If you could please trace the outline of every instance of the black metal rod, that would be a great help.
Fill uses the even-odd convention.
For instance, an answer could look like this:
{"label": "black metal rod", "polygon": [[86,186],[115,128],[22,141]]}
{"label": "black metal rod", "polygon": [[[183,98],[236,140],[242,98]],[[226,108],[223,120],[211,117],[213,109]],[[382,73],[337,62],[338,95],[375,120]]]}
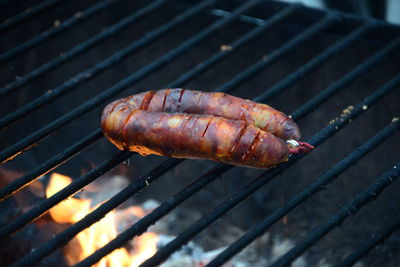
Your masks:
{"label": "black metal rod", "polygon": [[37,5],[27,9],[14,17],[10,18],[7,19],[0,24],[0,32],[2,32],[22,22],[35,15],[39,14],[45,10],[46,9],[54,5],[59,2],[61,1],[59,0],[47,0],[40,3]]}
{"label": "black metal rod", "polygon": [[357,262],[360,258],[366,254],[372,249],[383,242],[385,238],[389,236],[400,227],[400,215],[398,215],[390,222],[383,229],[378,232],[374,233],[371,238],[363,242],[359,245],[358,249],[346,257],[342,262],[341,262],[334,266],[336,267],[354,266],[352,265]]}
{"label": "black metal rod", "polygon": [[62,232],[56,235],[51,239],[26,255],[12,265],[13,267],[22,266],[31,266],[50,253],[54,252],[55,248],[59,247],[65,244],[70,240],[75,237],[75,235],[104,217],[104,215],[125,201],[130,197],[136,194],[149,185],[162,175],[168,170],[179,164],[183,160],[177,159],[168,159],[156,167],[154,169],[131,184],[119,193],[101,205],[82,219],[71,226]]}
{"label": "black metal rod", "polygon": [[44,163],[40,165],[32,171],[13,181],[9,184],[2,188],[0,188],[0,201],[6,198],[22,189],[29,184],[55,168],[73,156],[81,152],[85,148],[99,140],[104,135],[100,129],[95,130],[95,131],[65,150],[59,153]]}
{"label": "black metal rod", "polygon": [[76,15],[63,22],[59,25],[52,28],[44,32],[21,44],[14,47],[8,51],[0,55],[0,64],[30,49],[51,38],[74,26],[88,18],[103,10],[107,8],[118,0],[103,0],[88,8],[79,13],[79,16]]}
{"label": "black metal rod", "polygon": [[[343,19],[347,19],[355,21],[363,21],[367,18],[364,16],[360,16],[362,15],[355,14],[352,12],[346,12],[343,10],[337,10],[339,9],[332,10],[332,9],[328,11],[330,12],[334,12],[339,14]],[[367,19],[372,23],[374,23],[382,27],[394,28],[398,26],[382,19],[378,19],[371,16],[368,16]],[[307,6],[303,6],[301,7],[305,10],[307,10]],[[349,4],[352,3],[364,3],[362,2],[349,2]],[[383,2],[385,1],[380,1],[377,3]]]}
{"label": "black metal rod", "polygon": [[[337,15],[341,20],[348,19],[354,22],[362,22],[369,21],[367,22],[377,25],[375,26],[383,27],[391,29],[399,30],[400,29],[398,25],[382,20],[370,17],[361,16],[344,12],[337,10],[330,10],[328,9],[323,12],[335,13],[333,14]],[[240,22],[241,21],[258,25],[258,24],[262,23],[262,19],[255,17],[243,15],[239,17]],[[230,12],[222,9],[215,8],[210,11],[210,13],[216,16],[223,17],[229,16]],[[301,11],[309,12],[309,7],[303,4],[299,5]],[[298,28],[303,27],[307,26],[296,25]],[[280,2],[275,1],[275,5]],[[287,3],[279,3],[284,5]]]}
{"label": "black metal rod", "polygon": [[35,69],[27,74],[0,88],[0,98],[1,98],[31,82],[51,71],[61,66],[65,63],[96,45],[102,41],[114,35],[131,24],[150,12],[164,4],[168,0],[157,0],[144,7],[140,9],[111,26],[94,36],[87,40],[75,46],[69,50],[63,53],[58,57],[50,61]]}
{"label": "black metal rod", "polygon": [[133,42],[123,49],[117,52],[88,69],[75,75],[75,76],[69,79],[59,86],[51,90],[49,90],[43,95],[0,119],[0,129],[5,127],[36,110],[47,103],[57,98],[58,98],[76,88],[80,85],[89,81],[107,69],[123,60],[129,55],[144,47],[149,43],[183,22],[188,18],[207,6],[216,1],[217,0],[209,0],[199,4],[193,8],[169,21],[169,22],[150,32],[140,39]]}
{"label": "black metal rod", "polygon": [[360,74],[364,73],[367,69],[377,64],[385,57],[396,48],[400,45],[400,36],[391,41],[372,56],[368,58],[344,76],[339,80],[330,86],[325,90],[304,105],[303,105],[301,109],[292,114],[293,117],[298,116],[310,107],[315,107],[320,98],[331,97],[337,93],[336,87],[341,87],[348,84],[357,78]]}
{"label": "black metal rod", "polygon": [[333,215],[317,228],[315,229],[299,242],[290,250],[274,262],[270,267],[287,266],[314,244],[338,225],[342,224],[344,220],[358,212],[362,207],[378,197],[382,192],[385,189],[394,181],[395,181],[400,174],[400,164],[397,164],[381,175],[378,180],[360,193],[351,201],[345,206],[340,209],[337,213]]}
{"label": "black metal rod", "polygon": [[[238,19],[240,21],[253,24],[256,25],[261,25],[265,22],[264,19],[254,17],[246,15],[242,14],[244,15],[239,16]],[[227,16],[231,13],[229,12],[221,9],[215,8],[214,8],[210,10],[210,14],[215,15],[213,16],[223,17]],[[306,27],[305,25],[304,29]],[[298,5],[297,3],[296,5]]]}
{"label": "black metal rod", "polygon": [[[5,162],[10,160],[29,149],[31,145],[38,142],[59,128],[92,109],[103,102],[108,100],[112,97],[145,77],[152,72],[171,61],[182,53],[188,50],[193,46],[230,21],[234,19],[234,16],[228,19],[219,20],[204,30],[195,35],[191,38],[154,61],[131,75],[122,80],[113,86],[105,90],[100,94],[92,98],[66,114],[25,138],[21,140],[7,149],[1,152],[0,158],[0,162]],[[183,21],[187,19],[189,14],[197,13],[215,0],[208,0],[197,5],[184,13],[174,18],[175,19],[179,18]],[[239,13],[255,4],[253,0],[245,3],[246,4],[239,8],[235,14],[237,16]]]}
{"label": "black metal rod", "polygon": [[[282,207],[273,213],[232,244],[212,261],[209,266],[219,266],[228,260],[261,235],[276,222],[282,218],[293,209],[314,193],[324,189],[326,184],[330,182],[334,179],[341,173],[357,161],[368,148],[364,145],[363,149],[360,149],[351,154],[351,158],[347,157],[342,160],[333,168],[332,168],[303,191],[293,198]],[[363,106],[370,106],[387,94],[390,91],[400,85],[400,74],[395,77],[378,90],[366,98],[360,103],[355,106],[352,110],[347,113],[315,135],[309,142],[316,146],[327,139],[363,112]],[[283,164],[274,170],[274,174],[276,175],[280,173],[286,165],[291,164],[303,156],[299,156],[285,164]],[[380,136],[375,138],[371,139],[366,143],[379,141]],[[399,127],[399,123],[397,123],[393,126]],[[380,135],[387,134],[387,132],[384,132]]]}
{"label": "black metal rod", "polygon": [[269,27],[280,21],[292,13],[296,9],[298,5],[290,5],[285,8],[270,18],[263,20],[263,23],[253,29],[233,42],[227,45],[233,49],[222,50],[214,54],[205,61],[200,63],[191,70],[185,73],[178,78],[174,81],[166,86],[166,88],[170,88],[179,87],[186,83],[199,74],[209,69],[211,66],[224,58],[229,55],[241,46],[263,32]]}
{"label": "black metal rod", "polygon": [[85,186],[106,172],[113,168],[118,164],[124,161],[133,155],[133,153],[128,151],[120,151],[115,154],[109,159],[86,174],[76,179],[70,184],[49,198],[42,201],[38,203],[32,208],[18,217],[14,220],[8,224],[0,228],[0,239],[3,239],[27,224],[35,220],[47,212],[51,208],[74,194],[80,190]]}
{"label": "black metal rod", "polygon": [[327,60],[333,56],[340,52],[347,47],[353,42],[357,40],[364,34],[372,28],[373,24],[368,23],[364,23],[349,34],[348,35],[325,50],[316,57],[309,61],[304,65],[288,76],[287,77],[266,90],[263,94],[259,95],[254,101],[260,102],[264,102],[280,93],[306,75],[306,74],[315,69]]}
{"label": "black metal rod", "polygon": [[333,14],[328,14],[321,20],[317,22],[312,26],[308,28],[293,38],[278,49],[269,54],[268,57],[263,58],[244,71],[237,75],[232,79],[216,90],[219,91],[229,92],[242,83],[243,83],[252,77],[277,60],[281,56],[297,46],[301,43],[312,37],[316,34],[323,30],[333,23],[337,19]]}
{"label": "black metal rod", "polygon": [[[207,214],[169,243],[162,248],[152,257],[142,264],[145,266],[153,266],[161,263],[175,251],[190,240],[195,235],[199,233],[222,216],[260,188],[304,156],[299,156],[297,157],[293,157],[289,162],[282,164],[276,168],[265,172],[255,179],[245,187],[233,195],[227,200]],[[324,128],[311,139],[312,143],[317,146],[319,145],[346,125],[350,121],[355,119],[363,110],[363,105],[372,105],[392,90],[400,83],[400,74],[394,84],[390,82],[378,90],[355,107],[356,112],[349,114],[349,116],[343,118],[343,121],[333,123],[333,124]],[[296,121],[301,119],[307,114],[303,113],[301,117],[297,117]],[[309,108],[308,112],[310,112],[314,109]]]}

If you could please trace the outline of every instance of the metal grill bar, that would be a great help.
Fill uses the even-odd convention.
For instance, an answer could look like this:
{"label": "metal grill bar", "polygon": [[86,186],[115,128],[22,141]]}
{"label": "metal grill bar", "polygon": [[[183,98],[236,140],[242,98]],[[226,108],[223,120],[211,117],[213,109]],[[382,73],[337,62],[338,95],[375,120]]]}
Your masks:
{"label": "metal grill bar", "polygon": [[374,183],[360,193],[351,201],[347,205],[343,207],[334,215],[327,219],[324,223],[307,235],[304,239],[297,243],[295,247],[282,256],[275,262],[271,266],[275,267],[280,266],[287,266],[305,251],[334,228],[335,227],[343,223],[344,220],[355,214],[365,205],[374,200],[394,181],[395,181],[400,174],[400,164],[397,164],[381,175],[381,177]]}
{"label": "metal grill bar", "polygon": [[[244,15],[242,15],[238,17],[239,20],[244,22],[251,23],[257,25],[261,25],[265,22],[263,21],[265,20],[257,18]],[[209,12],[213,15],[223,17],[227,16],[231,13],[230,12],[220,9],[213,9]],[[293,3],[296,5],[301,6],[301,5],[297,3]]]}
{"label": "metal grill bar", "polygon": [[167,32],[201,10],[203,9],[217,0],[209,0],[199,4],[181,15],[176,17],[167,23],[147,34],[142,38],[133,42],[128,46],[100,62],[94,66],[84,71],[77,74],[63,83],[63,84],[51,90],[49,90],[43,95],[6,116],[0,119],[0,129],[5,127],[49,102],[65,94],[71,90],[75,89],[80,85],[89,81],[107,69],[123,60],[127,56],[142,48],[149,43]]}
{"label": "metal grill bar", "polygon": [[322,64],[324,62],[344,49],[372,28],[372,23],[365,23],[349,34],[344,38],[340,41],[331,46],[322,53],[308,62],[296,71],[292,73],[284,79],[278,83],[277,83],[268,89],[263,93],[256,98],[255,101],[260,102],[264,102],[280,93],[294,83],[306,75],[306,74]]}
{"label": "metal grill bar", "polygon": [[22,189],[29,184],[40,177],[49,172],[73,156],[81,151],[85,148],[99,140],[103,135],[102,131],[99,129],[89,135],[73,145],[64,151],[59,153],[44,163],[38,166],[37,168],[14,181],[2,188],[0,188],[0,201],[17,192]]}
{"label": "metal grill bar", "polygon": [[46,31],[21,44],[14,47],[10,50],[0,55],[0,64],[2,64],[8,60],[24,52],[53,37],[74,26],[93,15],[112,5],[117,0],[104,0],[99,2],[85,10],[79,13],[79,15],[75,15],[69,19],[61,23],[61,24]]}
{"label": "metal grill bar", "polygon": [[[289,162],[282,164],[273,170],[264,172],[241,190],[232,196],[226,201],[214,209],[208,214],[203,217],[173,240],[162,248],[152,257],[142,264],[145,266],[151,266],[162,263],[166,258],[196,235],[206,228],[208,226],[248,197],[260,188],[304,156],[300,156],[296,157],[293,157]],[[319,133],[315,134],[313,140],[315,145],[319,145],[328,139],[332,135],[346,125],[346,123],[339,124],[336,122],[334,127],[330,126],[324,128]],[[395,87],[390,86],[388,87],[383,87],[370,96],[368,101],[369,105],[376,103],[380,98]],[[349,117],[345,119],[347,122],[357,117],[360,113],[352,113]],[[362,109],[363,101],[358,106]],[[300,117],[295,120],[301,119],[303,117]],[[400,76],[398,82],[400,84]],[[311,108],[308,112],[312,112]]]}
{"label": "metal grill bar", "polygon": [[85,186],[118,164],[124,161],[133,155],[134,153],[127,151],[120,151],[115,154],[109,159],[86,174],[76,179],[69,185],[64,188],[60,191],[49,198],[38,203],[37,205],[15,219],[15,220],[1,228],[0,229],[0,239],[4,238],[30,222],[34,221],[36,219],[48,211],[48,210],[77,192]]}
{"label": "metal grill bar", "polygon": [[[336,10],[328,10],[328,12],[333,12],[345,19],[348,19],[352,21],[361,22],[365,22],[366,18],[358,15],[344,12]],[[393,24],[383,20],[372,17],[367,17],[368,22],[372,23],[380,27],[383,27],[393,29],[398,29],[398,25]],[[253,24],[258,25],[263,21],[262,19],[250,16],[245,15],[241,15],[240,17],[239,15],[239,20],[245,22]],[[213,9],[209,12],[216,16],[224,17],[229,16],[230,12],[225,10],[219,9]],[[309,7],[301,4],[298,6],[304,11],[309,11],[310,9]],[[282,3],[278,1],[271,1],[269,2],[274,2],[274,4],[281,4],[285,5],[288,3]],[[305,27],[303,26],[298,26],[301,27]]]}
{"label": "metal grill bar", "polygon": [[[355,21],[363,21],[365,18],[362,16],[345,12],[335,10],[334,12],[338,13],[341,17]],[[386,21],[371,17],[368,17],[368,21],[369,21],[378,25],[382,27],[394,28],[398,28],[398,26],[390,23]],[[309,7],[302,5],[301,8],[305,10],[309,10]]]}
{"label": "metal grill bar", "polygon": [[157,0],[144,7],[140,9],[134,13],[126,17],[121,20],[98,34],[87,40],[77,45],[66,52],[64,52],[58,57],[46,63],[39,67],[22,77],[0,88],[0,98],[4,97],[12,92],[14,92],[18,89],[44,75],[50,71],[55,69],[61,66],[65,63],[106,39],[112,36],[123,29],[139,19],[143,16],[164,4],[167,0]]}
{"label": "metal grill bar", "polygon": [[371,238],[360,244],[358,249],[348,256],[341,262],[337,265],[334,267],[338,267],[351,266],[355,263],[364,255],[379,244],[383,242],[383,240],[389,236],[396,230],[400,227],[400,215],[397,215],[394,220],[388,224],[385,228],[378,232],[373,234]]}
{"label": "metal grill bar", "polygon": [[315,107],[315,105],[319,100],[319,98],[323,98],[327,96],[331,97],[337,92],[336,87],[341,87],[342,85],[346,85],[353,81],[356,77],[364,72],[364,71],[380,62],[383,58],[387,56],[388,53],[392,51],[400,45],[400,36],[392,41],[372,56],[367,59],[343,77],[337,82],[328,87],[327,90],[325,90],[318,95],[317,98],[314,98],[311,100],[299,110],[291,116],[298,116],[303,113],[310,107]]}
{"label": "metal grill bar", "polygon": [[31,8],[29,8],[24,11],[16,16],[15,17],[6,19],[5,21],[0,24],[0,32],[2,32],[12,27],[37,14],[54,5],[59,2],[61,1],[59,0],[47,0]]}
{"label": "metal grill bar", "polygon": [[1,162],[5,162],[24,152],[29,146],[45,137],[55,130],[59,128],[77,117],[90,110],[101,103],[109,99],[121,91],[132,85],[163,65],[169,62],[174,58],[178,56],[182,53],[190,49],[194,45],[201,41],[214,32],[232,20],[241,13],[248,9],[261,0],[254,0],[245,3],[239,7],[232,13],[232,17],[221,19],[172,50],[171,50],[155,61],[154,61],[135,73],[122,80],[110,88],[104,91],[100,94],[84,103],[70,112],[66,114],[39,130],[2,152],[0,159]]}
{"label": "metal grill bar", "polygon": [[[267,60],[261,60],[262,64],[256,67],[257,70],[254,69],[254,65],[242,72],[231,80],[225,83],[214,91],[225,92],[229,92],[239,85],[244,82],[252,76],[256,74],[268,65],[271,64],[282,56],[295,46],[305,41],[309,38],[321,31],[328,26],[333,22],[333,18],[327,16],[320,21],[316,23],[308,29],[301,33],[297,35],[290,41],[274,51],[270,55]],[[214,55],[201,64],[196,67],[192,72],[200,73],[208,68],[212,64],[213,64],[227,54],[227,51],[222,51]],[[179,86],[183,83],[188,81],[188,76],[193,74],[191,73],[187,73],[187,76],[183,75],[178,80],[167,86],[167,87],[174,87]],[[231,47],[235,49],[237,47],[238,43],[242,44],[242,38],[231,44]],[[256,28],[257,34],[264,29]],[[292,8],[297,8],[297,5],[293,5]],[[269,25],[263,25],[262,27],[271,26]],[[253,35],[253,33],[249,32],[248,35]],[[247,36],[245,36],[247,40]]]}
{"label": "metal grill bar", "polygon": [[[261,235],[271,226],[300,204],[314,193],[324,189],[325,188],[325,184],[336,178],[339,174],[352,164],[352,163],[357,157],[361,156],[362,151],[359,152],[355,151],[351,159],[342,160],[336,168],[331,168],[325,175],[321,177],[299,194],[293,198],[282,207],[273,213],[231,245],[223,252],[213,260],[211,266],[218,266],[228,260]],[[352,109],[348,114],[343,115],[340,119],[329,125],[324,129],[313,137],[309,142],[316,146],[328,138],[339,129],[349,123],[349,121],[360,115],[363,111],[363,105],[369,106],[377,101],[400,84],[400,75],[397,76],[383,86],[383,87],[366,98]],[[302,157],[293,157],[293,159],[286,164],[283,164],[276,168],[274,172],[275,175],[279,174],[287,166]],[[398,128],[398,123],[395,124]]]}
{"label": "metal grill bar", "polygon": [[171,159],[164,162],[152,170],[147,175],[143,176],[106,202],[101,205],[82,219],[71,226],[67,229],[55,236],[46,243],[42,245],[19,260],[12,265],[13,267],[22,266],[28,266],[34,264],[47,255],[54,252],[55,248],[59,247],[65,244],[80,232],[102,218],[111,210],[125,201],[130,197],[138,192],[158,178],[168,170],[179,164],[181,160],[177,159]]}
{"label": "metal grill bar", "polygon": [[211,66],[221,60],[228,55],[250,40],[258,35],[278,21],[282,20],[293,12],[299,5],[290,5],[267,20],[263,20],[263,23],[258,26],[244,35],[240,38],[228,45],[233,49],[229,50],[222,50],[216,53],[203,62],[194,67],[192,70],[182,75],[177,79],[173,82],[167,85],[166,88],[170,88],[179,87],[191,80],[196,75],[200,74],[206,70]]}
{"label": "metal grill bar", "polygon": [[314,25],[303,32],[297,35],[291,40],[280,48],[271,53],[268,57],[262,59],[243,72],[242,72],[221,87],[216,90],[221,91],[228,92],[234,89],[237,85],[242,83],[246,81],[252,77],[271,64],[281,56],[288,52],[302,42],[313,36],[333,23],[337,19],[336,16],[329,12],[322,20],[314,24]]}

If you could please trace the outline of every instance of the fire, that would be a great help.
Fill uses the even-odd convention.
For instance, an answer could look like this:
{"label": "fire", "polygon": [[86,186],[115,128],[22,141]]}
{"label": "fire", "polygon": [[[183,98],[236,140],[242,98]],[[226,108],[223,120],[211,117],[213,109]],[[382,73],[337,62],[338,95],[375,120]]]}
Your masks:
{"label": "fire", "polygon": [[[116,237],[118,233],[116,221],[120,221],[127,217],[135,216],[139,218],[145,216],[145,212],[140,206],[134,206],[117,212],[111,211],[101,220],[78,234],[70,243],[66,250],[66,259],[70,265],[75,264],[90,255]],[[108,255],[96,264],[96,266],[131,266],[129,267],[137,266],[156,252],[156,245],[158,241],[158,237],[155,233],[147,232],[134,239],[134,247],[133,251],[129,251],[125,248],[119,248]],[[56,222],[63,223],[75,223],[97,207],[90,207],[92,201],[88,199],[79,199],[71,197],[55,206],[50,211],[50,215]],[[49,184],[46,190],[46,196],[50,197],[72,182],[72,178],[56,173],[52,173]],[[75,248],[80,246],[80,250]],[[115,218],[118,213],[119,217]]]}

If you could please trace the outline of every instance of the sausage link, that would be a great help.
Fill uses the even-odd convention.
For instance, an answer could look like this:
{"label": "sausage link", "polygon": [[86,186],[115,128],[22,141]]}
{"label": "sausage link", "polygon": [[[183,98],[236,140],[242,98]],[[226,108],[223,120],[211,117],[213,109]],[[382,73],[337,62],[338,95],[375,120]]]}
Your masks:
{"label": "sausage link", "polygon": [[207,159],[237,165],[248,166],[258,168],[268,168],[286,160],[289,154],[289,149],[284,141],[252,125],[246,125],[244,121],[234,120],[208,115],[202,115],[179,113],[148,112],[141,110],[133,110],[130,114],[123,109],[118,108],[111,113],[109,118],[119,117],[117,125],[122,125],[122,128],[108,128],[108,118],[103,126],[107,137],[121,149],[125,148],[143,155],[153,154],[178,158],[192,158]]}
{"label": "sausage link", "polygon": [[144,102],[148,109],[143,110],[172,113],[207,114],[237,120],[244,120],[248,126],[251,124],[272,134],[285,140],[293,139],[298,141],[301,136],[299,128],[290,117],[281,112],[274,109],[268,105],[254,102],[229,95],[224,93],[216,92],[212,92],[208,93],[199,91],[182,89],[164,89],[156,92],[152,91],[137,94],[126,98],[126,101],[130,103],[134,108],[140,109]]}
{"label": "sausage link", "polygon": [[267,105],[257,103],[221,93],[205,93],[198,91],[179,89],[163,89],[165,90],[143,92],[129,97],[117,100],[106,106],[102,115],[102,128],[106,137],[121,150],[126,149],[137,152],[143,155],[153,154],[179,158],[192,158],[209,159],[230,164],[260,168],[269,168],[287,160],[290,153],[288,146],[284,140],[290,139],[299,139],[300,135],[298,127],[289,117]]}

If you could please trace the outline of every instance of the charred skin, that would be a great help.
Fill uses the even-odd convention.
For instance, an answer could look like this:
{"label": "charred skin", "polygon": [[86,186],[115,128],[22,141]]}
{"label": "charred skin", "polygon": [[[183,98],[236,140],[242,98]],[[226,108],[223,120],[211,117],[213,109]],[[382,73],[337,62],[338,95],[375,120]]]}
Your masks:
{"label": "charred skin", "polygon": [[204,93],[197,91],[178,89],[165,89],[165,90],[145,92],[114,101],[104,109],[102,117],[102,128],[106,137],[121,150],[126,149],[137,152],[143,155],[152,154],[180,158],[193,158],[208,159],[231,164],[259,168],[269,168],[287,160],[289,155],[289,148],[284,140],[291,139],[299,140],[300,134],[297,125],[283,113],[275,110],[268,105],[260,104],[221,93]]}

